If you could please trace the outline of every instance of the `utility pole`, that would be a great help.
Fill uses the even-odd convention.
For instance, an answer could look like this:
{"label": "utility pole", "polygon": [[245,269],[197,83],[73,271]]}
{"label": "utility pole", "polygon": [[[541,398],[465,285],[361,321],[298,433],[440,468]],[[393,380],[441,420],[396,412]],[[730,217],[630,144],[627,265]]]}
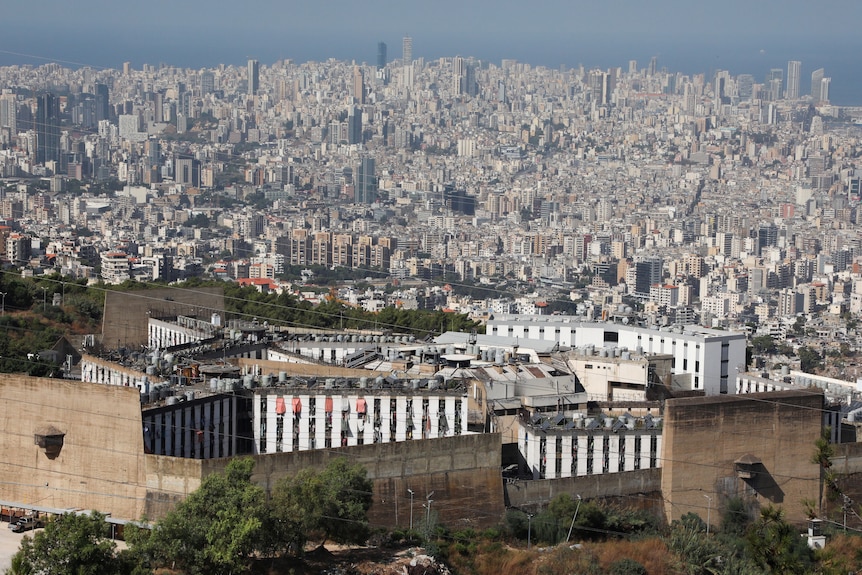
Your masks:
{"label": "utility pole", "polygon": [[0,304],[0,315],[5,315],[5,298],[7,294],[6,292],[0,292]]}
{"label": "utility pole", "polygon": [[576,518],[578,514],[580,505],[582,500],[581,496],[578,493],[577,498],[577,504],[575,512],[567,535],[566,542],[568,543],[571,535]]}
{"label": "utility pole", "polygon": [[406,490],[408,491],[410,498],[410,520],[409,527],[412,532],[413,528],[413,511],[414,491],[411,489]]}
{"label": "utility pole", "polygon": [[531,548],[531,522],[533,515],[534,514],[528,513],[528,552]]}
{"label": "utility pole", "polygon": [[711,503],[712,497],[708,495],[704,494],[704,496],[708,501],[708,511],[707,518],[706,531],[707,537],[710,533],[710,525],[711,507]]}

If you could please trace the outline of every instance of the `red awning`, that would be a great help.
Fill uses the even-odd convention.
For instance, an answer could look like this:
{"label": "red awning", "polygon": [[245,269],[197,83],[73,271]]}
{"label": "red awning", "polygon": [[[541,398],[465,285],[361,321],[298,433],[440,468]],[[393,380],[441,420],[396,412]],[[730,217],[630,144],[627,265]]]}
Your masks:
{"label": "red awning", "polygon": [[359,398],[356,402],[356,410],[358,414],[365,414],[366,412],[366,400],[363,398]]}
{"label": "red awning", "polygon": [[286,407],[285,402],[283,397],[276,397],[276,406],[275,410],[277,415],[282,415],[286,413]]}
{"label": "red awning", "polygon": [[298,398],[292,398],[293,414],[297,414],[301,412],[301,400]]}
{"label": "red awning", "polygon": [[330,397],[326,397],[325,400],[325,413],[332,413],[333,409],[333,399]]}

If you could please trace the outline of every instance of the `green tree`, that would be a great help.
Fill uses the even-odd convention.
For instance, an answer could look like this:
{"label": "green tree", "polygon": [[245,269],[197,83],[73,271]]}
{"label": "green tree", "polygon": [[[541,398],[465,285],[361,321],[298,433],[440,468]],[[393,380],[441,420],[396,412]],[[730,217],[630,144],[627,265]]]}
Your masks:
{"label": "green tree", "polygon": [[209,219],[206,215],[202,213],[198,213],[187,221],[187,224],[192,227],[205,228],[210,227],[211,223]]}
{"label": "green tree", "polygon": [[834,448],[831,442],[831,427],[826,426],[821,429],[821,434],[815,442],[815,450],[811,457],[811,463],[818,465],[820,472],[820,510],[822,513],[827,494],[827,489],[833,486],[834,482],[834,474],[832,470],[832,459],[834,455]]}
{"label": "green tree", "polygon": [[813,561],[813,553],[808,547],[806,542],[800,537],[795,528],[785,520],[783,509],[770,505],[761,509],[761,514],[759,519],[751,525],[746,536],[746,548],[751,559],[762,568],[773,574],[805,573],[809,572]]}
{"label": "green tree", "polygon": [[367,512],[372,502],[372,482],[368,479],[366,469],[360,465],[350,465],[346,458],[338,458],[331,461],[322,472],[307,468],[302,470],[294,476],[280,480],[273,490],[271,503],[275,522],[289,549],[300,551],[306,540],[314,536],[321,537],[321,545],[330,540],[340,543],[364,543],[368,536]]}
{"label": "green tree", "polygon": [[776,346],[773,337],[768,335],[767,335],[753,337],[751,341],[754,353],[760,355],[776,353]]}
{"label": "green tree", "polygon": [[796,320],[792,326],[791,331],[796,335],[801,335],[804,333],[806,324],[806,318],[803,314],[796,317]]}
{"label": "green tree", "polygon": [[102,514],[94,512],[90,514],[76,514],[70,513],[58,516],[49,522],[43,531],[37,532],[33,537],[25,536],[18,551],[11,560],[12,569],[6,572],[18,575],[40,574],[45,575],[99,575],[119,573],[119,564],[115,554],[116,544],[108,538],[108,527]]}
{"label": "green tree", "polygon": [[264,490],[250,481],[255,462],[250,458],[231,460],[224,472],[206,476],[201,486],[156,525],[149,536],[144,536],[132,550],[148,559],[153,566],[175,566],[192,575],[228,574],[248,570],[254,553],[266,547],[267,537],[265,527],[269,522]]}
{"label": "green tree", "polygon": [[744,535],[750,522],[750,517],[743,498],[738,497],[733,497],[728,499],[724,510],[721,515],[720,531],[724,534],[736,537],[740,537]]}
{"label": "green tree", "polygon": [[798,349],[798,356],[800,360],[800,370],[807,373],[814,373],[821,365],[821,356],[817,351],[809,347],[805,346]]}

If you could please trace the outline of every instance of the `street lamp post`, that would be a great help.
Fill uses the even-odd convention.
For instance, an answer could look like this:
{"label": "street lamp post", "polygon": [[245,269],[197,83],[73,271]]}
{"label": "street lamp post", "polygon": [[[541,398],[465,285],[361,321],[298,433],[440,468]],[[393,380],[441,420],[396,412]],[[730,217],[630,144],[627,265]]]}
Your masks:
{"label": "street lamp post", "polygon": [[704,494],[704,496],[708,501],[708,512],[707,517],[706,534],[708,535],[710,534],[710,530],[711,508],[711,503],[712,497],[708,495]]}
{"label": "street lamp post", "polygon": [[44,286],[40,286],[40,290],[41,288],[43,292],[43,312],[45,311],[46,307],[46,296],[48,288]]}
{"label": "street lamp post", "polygon": [[431,509],[431,505],[434,501],[430,497],[436,492],[432,491],[426,495],[427,504],[426,511],[426,530],[430,533]]}
{"label": "street lamp post", "polygon": [[0,315],[5,315],[5,298],[7,294],[6,292],[0,292],[0,304]]}
{"label": "street lamp post", "polygon": [[414,491],[411,489],[406,490],[408,491],[410,498],[410,521],[409,525],[411,532],[413,529],[413,509],[414,495]]}
{"label": "street lamp post", "polygon": [[533,514],[528,513],[528,550],[532,549],[531,548],[531,522],[533,515]]}

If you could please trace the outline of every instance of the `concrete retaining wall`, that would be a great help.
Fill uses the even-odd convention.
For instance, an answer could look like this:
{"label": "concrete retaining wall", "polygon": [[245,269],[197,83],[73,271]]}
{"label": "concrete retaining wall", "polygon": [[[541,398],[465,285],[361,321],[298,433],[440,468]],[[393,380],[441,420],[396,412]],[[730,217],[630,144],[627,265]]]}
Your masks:
{"label": "concrete retaining wall", "polygon": [[[144,508],[145,492],[144,483],[145,473],[139,392],[137,388],[83,383],[78,381],[38,378],[12,374],[0,374],[0,500],[59,509],[92,509],[111,514],[116,518],[139,518]],[[63,446],[53,458],[35,444],[34,435],[48,425],[63,434]]]}
{"label": "concrete retaining wall", "polygon": [[659,492],[661,488],[661,469],[656,468],[617,473],[544,480],[508,482],[505,486],[506,506],[535,509],[543,507],[558,495],[566,493],[574,497],[578,495],[585,499],[631,496]]}
{"label": "concrete retaining wall", "polygon": [[435,439],[431,440],[368,445],[336,450],[319,450],[286,454],[256,455],[255,481],[271,489],[279,479],[308,466],[321,469],[334,457],[347,456],[352,462],[364,465],[374,483],[373,504],[369,514],[370,523],[378,526],[406,528],[410,523],[410,497],[408,489],[413,489],[414,527],[418,527],[425,511],[422,507],[431,491],[432,518],[446,525],[483,527],[496,524],[504,513],[502,478],[500,470],[500,438],[498,434],[488,434]]}

